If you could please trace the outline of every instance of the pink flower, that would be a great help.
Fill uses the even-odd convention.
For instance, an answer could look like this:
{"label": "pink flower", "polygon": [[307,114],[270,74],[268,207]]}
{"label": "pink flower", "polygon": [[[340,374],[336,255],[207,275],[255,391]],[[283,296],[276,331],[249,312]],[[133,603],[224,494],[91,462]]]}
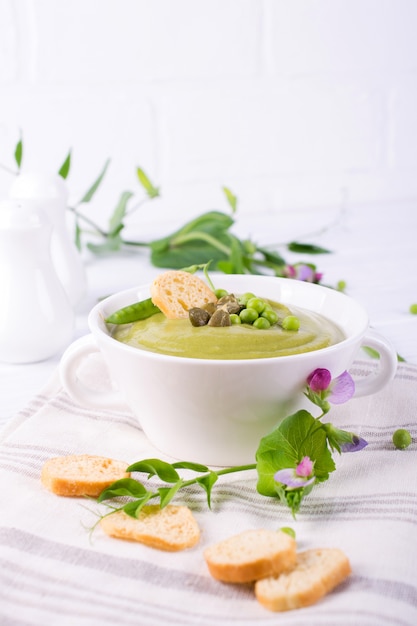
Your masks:
{"label": "pink flower", "polygon": [[314,467],[314,462],[306,455],[295,468],[285,468],[276,472],[274,476],[274,480],[287,486],[288,489],[295,489],[309,485],[315,481],[315,477],[313,473]]}
{"label": "pink flower", "polygon": [[327,390],[331,382],[331,374],[329,370],[322,368],[318,368],[309,375],[307,379],[307,383],[311,390],[316,393]]}
{"label": "pink flower", "polygon": [[287,265],[284,271],[284,275],[289,278],[292,278],[306,282],[319,283],[322,278],[322,273],[316,272],[315,266],[309,264],[301,263],[297,263],[293,265]]}
{"label": "pink flower", "polygon": [[308,456],[305,456],[297,466],[296,469],[296,474],[299,476],[307,477],[311,475],[313,470],[314,464]]}

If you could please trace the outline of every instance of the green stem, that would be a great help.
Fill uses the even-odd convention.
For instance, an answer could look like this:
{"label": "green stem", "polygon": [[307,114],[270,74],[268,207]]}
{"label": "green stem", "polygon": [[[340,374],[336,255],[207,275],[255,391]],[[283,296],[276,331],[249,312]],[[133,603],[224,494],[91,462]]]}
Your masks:
{"label": "green stem", "polygon": [[[214,472],[218,477],[224,475],[243,471],[252,470],[256,469],[257,465],[256,464],[250,464],[238,466],[231,467],[220,470]],[[195,478],[184,482],[181,487],[193,485],[197,483],[197,478]],[[198,478],[201,478],[210,474],[205,474]]]}
{"label": "green stem", "polygon": [[76,218],[80,219],[91,226],[96,232],[105,238],[109,237],[108,236],[108,233],[95,224],[91,219],[79,212],[76,208],[69,206],[66,208],[73,213],[76,217]]}
{"label": "green stem", "polygon": [[123,245],[135,247],[149,247],[150,244],[147,242],[143,242],[124,240],[122,238],[122,241]]}
{"label": "green stem", "polygon": [[150,199],[148,198],[144,198],[140,200],[127,211],[126,211],[125,215],[128,216],[135,212],[136,211]]}

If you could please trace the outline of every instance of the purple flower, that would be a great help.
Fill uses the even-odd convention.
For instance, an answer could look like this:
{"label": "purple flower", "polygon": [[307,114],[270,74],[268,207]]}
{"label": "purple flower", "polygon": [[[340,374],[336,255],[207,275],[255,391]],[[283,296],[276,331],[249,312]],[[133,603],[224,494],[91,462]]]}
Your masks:
{"label": "purple flower", "polygon": [[311,390],[316,393],[327,390],[331,382],[331,374],[329,370],[322,368],[318,368],[309,375],[307,379],[307,383]]}
{"label": "purple flower", "polygon": [[324,430],[325,429],[328,442],[331,448],[339,451],[340,452],[356,452],[361,450],[368,445],[368,442],[364,439],[353,433],[336,428],[333,424],[329,423],[323,425]]}
{"label": "purple flower", "polygon": [[285,468],[276,472],[274,476],[275,481],[286,485],[288,489],[295,489],[309,485],[315,481],[315,477],[313,472],[314,468],[314,462],[306,455],[295,468]]}
{"label": "purple flower", "polygon": [[284,271],[284,275],[289,278],[292,278],[306,282],[319,283],[322,277],[322,273],[316,272],[315,267],[311,265],[303,263],[297,263],[293,265],[287,265]]}
{"label": "purple flower", "polygon": [[368,445],[368,442],[364,439],[352,433],[352,441],[348,442],[342,443],[340,447],[342,452],[356,452],[361,450]]}
{"label": "purple flower", "polygon": [[336,404],[341,404],[347,401],[354,395],[355,389],[355,384],[350,374],[346,371],[333,380],[330,386],[331,393],[328,399],[331,403]]}
{"label": "purple flower", "polygon": [[332,380],[330,371],[324,368],[317,368],[307,377],[307,384],[311,392],[319,395],[321,401],[326,400],[334,404],[341,404],[347,401],[353,396],[355,389],[355,384],[350,374],[346,371]]}

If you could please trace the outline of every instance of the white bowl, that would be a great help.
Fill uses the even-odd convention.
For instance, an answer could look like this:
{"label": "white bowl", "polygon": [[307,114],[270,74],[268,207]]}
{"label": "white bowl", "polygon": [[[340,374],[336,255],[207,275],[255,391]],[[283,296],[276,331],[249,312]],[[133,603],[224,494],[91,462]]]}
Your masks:
{"label": "white bowl", "polygon": [[[361,305],[353,299],[335,290],[318,285],[291,279],[249,275],[216,275],[216,286],[238,294],[249,291],[284,304],[304,308],[323,315],[337,324],[346,336],[341,342],[319,350],[296,355],[244,360],[198,359],[171,356],[139,349],[115,340],[110,334],[104,319],[120,308],[150,296],[149,285],[117,293],[102,301],[93,308],[89,316],[91,334],[72,345],[63,356],[60,369],[63,385],[73,398],[89,406],[110,408],[120,403],[121,397],[135,415],[148,438],[163,453],[178,459],[200,462],[209,465],[233,465],[253,462],[260,438],[269,432],[287,415],[301,407],[305,399],[303,393],[308,375],[317,368],[327,368],[334,378],[350,368],[362,345],[370,346],[380,352],[379,369],[375,375],[357,382],[355,395],[364,395],[377,392],[394,376],[397,362],[395,351],[384,338],[369,329],[367,314]],[[86,387],[77,374],[80,363],[88,355],[98,350],[101,354],[118,391],[98,392]]]}

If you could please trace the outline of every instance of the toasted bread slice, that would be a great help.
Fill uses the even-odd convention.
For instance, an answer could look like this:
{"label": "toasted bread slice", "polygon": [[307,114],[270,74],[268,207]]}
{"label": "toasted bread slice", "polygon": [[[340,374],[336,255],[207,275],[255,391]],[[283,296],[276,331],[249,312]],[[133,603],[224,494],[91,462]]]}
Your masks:
{"label": "toasted bread slice", "polygon": [[139,514],[138,518],[133,518],[122,511],[118,511],[109,515],[101,520],[100,524],[105,533],[113,537],[139,542],[151,547],[169,551],[177,551],[192,547],[199,541],[200,535],[199,527],[190,509],[185,506],[168,505],[162,509],[157,505],[148,505],[143,507]]}
{"label": "toasted bread slice", "polygon": [[292,537],[281,531],[274,531],[262,529],[249,530],[233,536],[206,549],[204,555],[210,574],[216,579],[224,582],[243,583],[254,581],[267,576],[280,573],[294,566],[296,561],[296,542]]}
{"label": "toasted bread slice", "polygon": [[297,563],[293,570],[283,573],[278,576],[265,578],[255,583],[255,596],[263,606],[272,611],[284,611],[308,606],[315,603],[347,578],[351,572],[349,560],[341,550],[330,548],[324,549],[313,549],[301,552],[297,556]]}
{"label": "toasted bread slice", "polygon": [[170,270],[158,276],[152,284],[150,289],[152,301],[165,315],[168,319],[179,319],[188,317],[188,311],[194,307],[201,307],[211,302],[215,303],[217,299],[214,293],[201,278],[188,272],[178,270]]}
{"label": "toasted bread slice", "polygon": [[49,459],[43,466],[41,474],[41,482],[48,489],[59,496],[87,496],[96,497],[106,488],[116,480],[131,476],[126,471],[128,463],[104,457],[89,455],[69,455]]}

